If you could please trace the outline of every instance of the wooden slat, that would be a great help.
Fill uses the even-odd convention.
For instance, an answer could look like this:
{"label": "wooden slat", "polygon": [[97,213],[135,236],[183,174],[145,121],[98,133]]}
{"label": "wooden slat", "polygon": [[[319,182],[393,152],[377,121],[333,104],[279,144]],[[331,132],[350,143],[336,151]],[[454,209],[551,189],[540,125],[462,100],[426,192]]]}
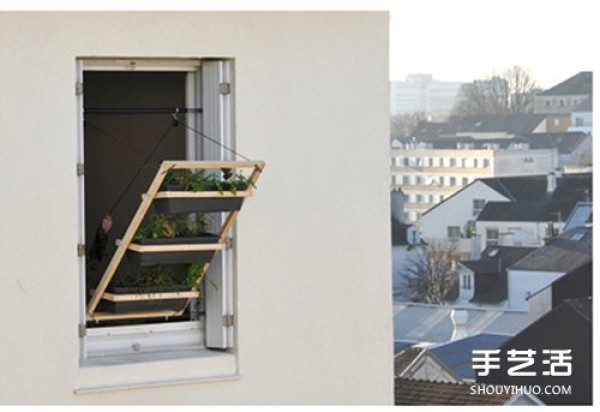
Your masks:
{"label": "wooden slat", "polygon": [[163,164],[167,169],[210,169],[233,168],[254,168],[258,167],[262,170],[266,162],[262,161],[192,161],[164,161]]}
{"label": "wooden slat", "polygon": [[240,191],[233,193],[228,191],[224,191],[223,193],[216,191],[202,191],[198,192],[186,191],[162,191],[157,193],[155,197],[156,199],[163,198],[232,198],[230,197],[239,198],[244,198],[252,196],[252,193],[249,191]]}
{"label": "wooden slat", "polygon": [[134,243],[131,243],[127,249],[141,253],[166,252],[176,252],[199,251],[212,251],[221,250],[225,249],[225,243],[201,244],[181,244],[159,245],[142,245]]}
{"label": "wooden slat", "polygon": [[168,168],[163,161],[145,196],[143,196],[142,200],[124,235],[120,244],[117,248],[94,293],[88,305],[87,311],[89,315],[93,314],[117,269],[121,261],[124,256],[128,246],[139,227],[165,177],[165,173]]}
{"label": "wooden slat", "polygon": [[[92,296],[87,309],[87,319],[95,321],[177,316],[182,315],[184,311],[159,311],[133,312],[120,314],[108,313],[94,313],[102,297],[108,295],[115,299],[114,295],[104,294],[128,248],[133,250],[143,248],[145,252],[195,251],[202,250],[221,250],[225,248],[224,240],[227,233],[234,223],[239,211],[232,211],[223,223],[219,232],[221,242],[217,244],[199,245],[131,245],[131,242],[152,202],[157,197],[190,197],[188,191],[183,194],[156,196],[169,169],[191,169],[254,168],[249,178],[250,187],[245,191],[234,194],[230,193],[231,197],[248,197],[252,195],[253,187],[265,167],[265,161],[245,162],[219,161],[163,161],[150,186],[148,192],[142,195],[142,201],[122,239],[117,242],[118,247]],[[198,194],[191,197],[215,197],[214,193],[217,193],[219,197],[225,197],[227,192],[223,193],[218,192],[194,192]],[[204,275],[208,270],[210,263],[208,262],[203,265]],[[198,292],[194,290],[195,295],[188,298],[198,297]],[[203,277],[200,277],[197,283],[201,282]]]}
{"label": "wooden slat", "polygon": [[[221,227],[219,234],[221,239],[223,240],[233,225],[240,211],[232,211],[227,217]],[[263,161],[261,165],[256,165],[253,170],[248,180],[250,184],[248,191],[252,192],[253,188],[264,168],[265,165]]]}
{"label": "wooden slat", "polygon": [[135,301],[156,300],[181,299],[184,298],[195,298],[199,296],[199,291],[183,291],[181,292],[163,292],[139,294],[122,294],[104,293],[101,299],[117,302]]}
{"label": "wooden slat", "polygon": [[107,312],[100,312],[89,314],[87,315],[87,319],[91,321],[123,320],[132,319],[152,318],[161,317],[172,317],[179,316],[183,315],[184,311],[163,310],[161,311],[153,311],[135,312],[121,313],[119,314]]}

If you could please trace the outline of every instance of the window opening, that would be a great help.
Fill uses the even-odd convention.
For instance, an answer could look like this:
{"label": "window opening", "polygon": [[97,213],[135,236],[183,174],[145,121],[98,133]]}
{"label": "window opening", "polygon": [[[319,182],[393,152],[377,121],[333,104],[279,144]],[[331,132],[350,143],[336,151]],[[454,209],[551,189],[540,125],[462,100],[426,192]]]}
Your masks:
{"label": "window opening", "polygon": [[[206,287],[206,262],[181,262],[165,264],[139,265],[127,256],[138,254],[144,256],[126,237],[132,238],[138,226],[149,223],[150,217],[161,213],[157,205],[177,201],[182,197],[209,203],[210,189],[189,195],[178,193],[173,196],[162,185],[168,173],[182,170],[194,172],[203,167],[208,176],[220,181],[216,197],[246,199],[265,163],[250,160],[227,145],[228,141],[220,132],[227,127],[227,119],[200,118],[205,110],[222,111],[223,103],[216,109],[207,104],[209,99],[200,94],[199,82],[206,79],[185,70],[135,72],[84,68],[81,79],[86,86],[83,98],[82,147],[80,153],[82,176],[84,168],[83,191],[84,231],[87,250],[84,286],[87,326],[99,331],[104,327],[129,327],[139,325],[155,325],[200,319],[210,302],[197,300]],[[164,284],[158,290],[128,293],[100,290],[112,282],[105,276],[120,247],[123,254],[119,263],[115,263],[115,276],[119,273],[126,279],[130,271],[137,273],[146,268],[158,271],[158,279],[170,276],[176,272],[179,280],[194,274],[188,270],[195,264],[196,288],[188,286],[186,291],[166,291]],[[201,247],[186,245],[186,249],[209,249],[218,246],[213,252],[222,255],[213,266],[227,265],[225,251],[231,244],[225,233],[233,224],[238,211],[216,212],[216,236]],[[161,295],[159,310],[164,314],[160,316],[145,316],[149,309],[113,309],[121,303],[132,304],[149,299],[150,295]],[[179,221],[189,229],[199,225],[210,211],[192,211]],[[247,188],[230,190],[222,182],[236,176],[244,169]],[[214,95],[229,94],[229,83],[221,83],[212,76]],[[229,315],[205,321],[228,326],[233,325],[233,317]],[[221,159],[226,162],[187,161],[207,153],[210,159]],[[173,310],[168,305],[177,301],[184,309]],[[100,311],[108,311],[110,315],[101,320]],[[213,70],[218,64],[212,61],[206,65]],[[192,74],[197,83],[189,84]],[[114,241],[116,237],[122,239],[117,246]],[[167,268],[161,274],[157,267]],[[244,161],[225,161],[238,158]],[[142,214],[145,202],[148,209]]]}

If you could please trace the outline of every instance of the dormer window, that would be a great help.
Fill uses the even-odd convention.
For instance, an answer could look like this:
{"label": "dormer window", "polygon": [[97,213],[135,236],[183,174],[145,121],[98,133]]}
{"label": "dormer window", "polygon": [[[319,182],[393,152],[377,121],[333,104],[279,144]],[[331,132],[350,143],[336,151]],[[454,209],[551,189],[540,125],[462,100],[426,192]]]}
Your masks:
{"label": "dormer window", "polygon": [[498,254],[500,249],[494,248],[490,250],[489,251],[487,255],[489,256],[487,257],[496,257]]}

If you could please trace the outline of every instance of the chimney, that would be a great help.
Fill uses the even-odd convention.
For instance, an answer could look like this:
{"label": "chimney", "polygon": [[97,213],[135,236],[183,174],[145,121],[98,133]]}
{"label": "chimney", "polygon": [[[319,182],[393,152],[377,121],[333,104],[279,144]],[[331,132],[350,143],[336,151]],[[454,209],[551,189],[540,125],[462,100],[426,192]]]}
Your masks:
{"label": "chimney", "polygon": [[563,176],[563,169],[561,168],[556,168],[554,173],[557,179],[561,179]]}
{"label": "chimney", "polygon": [[453,309],[450,314],[451,319],[453,326],[453,332],[451,338],[452,341],[459,340],[468,337],[467,326],[468,316],[468,312],[465,310],[459,310]]}
{"label": "chimney", "polygon": [[479,260],[481,257],[481,235],[477,234],[475,234],[471,239],[471,260]]}
{"label": "chimney", "polygon": [[404,201],[404,193],[399,190],[393,190],[391,193],[391,213],[393,218],[399,222],[403,222],[404,218],[404,209],[403,205]]}
{"label": "chimney", "polygon": [[556,188],[557,184],[556,176],[554,172],[549,172],[547,176],[547,194],[552,194]]}

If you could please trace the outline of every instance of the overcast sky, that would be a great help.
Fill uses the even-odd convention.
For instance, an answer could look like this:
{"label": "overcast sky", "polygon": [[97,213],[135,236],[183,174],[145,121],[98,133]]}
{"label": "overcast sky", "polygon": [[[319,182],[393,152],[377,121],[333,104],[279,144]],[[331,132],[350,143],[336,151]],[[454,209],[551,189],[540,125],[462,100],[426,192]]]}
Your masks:
{"label": "overcast sky", "polygon": [[0,0],[0,8],[56,9],[69,10],[85,9],[92,10],[221,10],[385,10],[390,12],[390,80],[403,80],[409,73],[431,73],[437,79],[451,81],[469,81],[499,72],[512,65],[520,65],[531,73],[542,87],[547,88],[583,70],[591,70],[598,66],[599,54],[594,44],[600,36],[597,8],[599,3],[595,0],[296,0],[148,0],[141,1],[121,0],[91,0],[84,2],[73,0]]}
{"label": "overcast sky", "polygon": [[392,80],[402,80],[408,73],[430,73],[440,80],[470,81],[504,69],[511,65],[519,65],[528,70],[538,81],[542,87],[547,88],[583,70],[592,70],[598,61],[598,53],[594,45],[599,37],[597,8],[600,3],[590,0],[535,1],[531,0],[451,0],[400,0],[390,4],[390,76]]}

